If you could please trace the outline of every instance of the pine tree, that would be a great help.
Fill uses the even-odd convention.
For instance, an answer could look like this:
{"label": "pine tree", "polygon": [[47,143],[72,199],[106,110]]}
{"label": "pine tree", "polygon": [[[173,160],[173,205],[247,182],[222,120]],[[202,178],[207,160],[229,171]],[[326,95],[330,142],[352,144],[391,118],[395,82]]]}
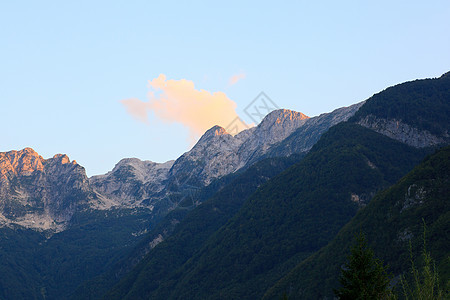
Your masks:
{"label": "pine tree", "polygon": [[374,253],[367,245],[366,239],[361,232],[356,238],[356,241],[351,250],[351,254],[348,259],[348,261],[342,269],[341,267],[341,275],[339,279],[342,288],[334,291],[336,296],[340,299],[353,299],[351,300],[362,299],[366,300],[373,299],[395,299],[391,288],[390,287],[390,277],[383,266],[382,261],[374,257]]}

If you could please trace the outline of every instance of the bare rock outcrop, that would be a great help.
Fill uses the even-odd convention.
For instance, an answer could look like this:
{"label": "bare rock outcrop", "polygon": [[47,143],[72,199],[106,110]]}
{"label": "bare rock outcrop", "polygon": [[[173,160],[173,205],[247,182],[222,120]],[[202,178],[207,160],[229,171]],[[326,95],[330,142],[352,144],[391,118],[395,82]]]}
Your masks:
{"label": "bare rock outcrop", "polygon": [[19,151],[12,151],[0,153],[0,226],[21,225],[33,229],[59,231],[63,230],[76,210],[88,205],[89,201],[95,198],[84,168],[75,162],[70,160],[66,155],[58,154],[49,159],[44,159],[30,147]]}

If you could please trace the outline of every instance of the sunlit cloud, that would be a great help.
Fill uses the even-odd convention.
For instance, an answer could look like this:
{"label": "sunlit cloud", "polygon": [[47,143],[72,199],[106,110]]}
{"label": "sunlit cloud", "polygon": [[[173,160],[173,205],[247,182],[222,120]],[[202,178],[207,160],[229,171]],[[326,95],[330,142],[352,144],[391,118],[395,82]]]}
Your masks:
{"label": "sunlit cloud", "polygon": [[229,84],[230,86],[235,84],[239,81],[245,78],[247,76],[243,73],[238,73],[240,74],[236,74],[230,77],[229,82]]}
{"label": "sunlit cloud", "polygon": [[136,98],[126,99],[121,101],[130,115],[137,120],[144,123],[149,123],[149,114],[153,114],[158,120],[171,123],[179,123],[185,126],[189,129],[191,140],[196,140],[207,130],[215,125],[223,126],[226,130],[231,123],[233,127],[232,133],[237,133],[249,127],[246,123],[239,119],[241,122],[234,122],[238,117],[236,110],[236,103],[230,99],[222,92],[210,92],[202,89],[196,90],[193,81],[184,79],[178,80],[167,80],[165,74],[160,74],[158,77],[148,82],[149,91],[147,95],[148,101],[146,102]]}

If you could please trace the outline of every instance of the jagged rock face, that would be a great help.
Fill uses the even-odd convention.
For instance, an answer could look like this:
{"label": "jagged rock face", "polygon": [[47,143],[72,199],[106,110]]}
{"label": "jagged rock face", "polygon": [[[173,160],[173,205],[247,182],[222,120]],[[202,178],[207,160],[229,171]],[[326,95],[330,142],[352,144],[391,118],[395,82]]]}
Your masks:
{"label": "jagged rock face", "polygon": [[221,126],[215,126],[206,132],[194,146],[191,150],[185,153],[179,158],[175,162],[170,171],[169,188],[169,190],[177,190],[181,188],[186,188],[204,186],[210,183],[212,179],[220,177],[233,172],[237,166],[237,160],[236,151],[243,141],[238,134],[235,138],[224,130]]}
{"label": "jagged rock face", "polygon": [[325,113],[315,117],[306,120],[304,124],[298,128],[288,137],[270,148],[265,156],[265,157],[288,156],[297,153],[305,152],[309,151],[312,147],[319,139],[321,135],[333,126],[339,123],[347,121],[351,117],[352,117],[365,102],[361,102],[347,107],[343,107],[335,110],[329,113]]}
{"label": "jagged rock face", "polygon": [[442,136],[436,136],[425,130],[420,130],[405,123],[400,120],[379,118],[373,115],[369,115],[356,122],[359,124],[367,128],[369,128],[377,132],[404,143],[417,148],[422,148],[439,145],[440,144],[446,144],[450,142],[450,137],[448,131]]}
{"label": "jagged rock face", "polygon": [[246,165],[253,157],[259,157],[272,145],[285,138],[306,121],[308,117],[301,113],[289,110],[281,109],[272,112],[263,119],[263,120],[257,127],[245,130],[235,136],[230,135],[225,129],[219,126],[215,126],[206,132],[192,149],[184,154],[176,160],[170,172],[170,189],[198,187],[207,185],[213,180],[236,171]]}
{"label": "jagged rock face", "polygon": [[30,228],[59,231],[64,229],[74,212],[94,198],[93,193],[84,169],[74,161],[70,161],[67,155],[56,154],[53,158],[45,160],[29,147],[19,151],[12,151],[0,154],[0,225],[18,224]]}
{"label": "jagged rock face", "polygon": [[[284,139],[297,129],[305,124],[309,117],[300,112],[284,109],[280,109],[271,112],[264,118],[250,137],[245,142],[244,146],[247,148],[256,149],[260,145],[271,145]],[[248,147],[249,144],[256,146]]]}
{"label": "jagged rock face", "polygon": [[2,185],[7,184],[12,177],[19,175],[20,176],[27,176],[32,174],[36,170],[42,171],[44,169],[43,162],[44,164],[44,159],[36,153],[32,148],[26,148],[21,151],[12,151],[4,153],[0,153],[0,182],[2,182],[0,189],[4,189],[6,186]]}
{"label": "jagged rock face", "polygon": [[302,113],[284,109],[279,110],[276,110],[268,114],[256,128],[253,133],[242,145],[238,150],[239,160],[239,164],[238,169],[247,166],[261,159],[268,150],[275,144],[285,139],[300,127],[302,127],[310,118]]}
{"label": "jagged rock face", "polygon": [[[274,111],[267,115],[258,126],[241,132],[235,136],[228,134],[225,129],[219,126],[215,126],[206,132],[192,149],[177,159],[170,170],[167,183],[166,194],[197,188],[208,185],[213,180],[249,166],[265,157],[286,156],[299,152],[308,151],[319,138],[321,134],[337,123],[347,120],[358,110],[362,103],[339,109],[331,113],[322,115],[318,117],[310,118],[299,112],[283,109]],[[282,144],[286,140],[290,140],[290,143]]]}
{"label": "jagged rock face", "polygon": [[[334,113],[327,117],[313,118],[311,119],[302,113],[284,109],[274,111],[267,115],[258,126],[245,130],[234,136],[227,133],[225,129],[219,126],[214,126],[205,133],[190,151],[186,152],[175,161],[162,164],[156,164],[152,162],[145,162],[135,159],[125,159],[118,163],[114,170],[105,175],[95,176],[89,179],[97,192],[115,201],[116,204],[125,206],[141,204],[153,206],[161,199],[169,198],[170,205],[174,204],[182,198],[185,193],[208,185],[215,179],[222,177],[250,165],[266,156],[273,146],[278,144],[295,132],[310,122],[308,128],[321,127],[320,134],[341,120],[345,120],[355,112],[358,108],[350,108]],[[272,156],[282,156],[285,154],[274,152]],[[292,149],[287,155],[294,153],[296,149]],[[313,138],[314,142],[318,140],[319,136]]]}
{"label": "jagged rock face", "polygon": [[162,191],[165,185],[164,184],[168,177],[168,173],[174,161],[170,161],[163,163],[157,163],[149,161],[142,161],[136,158],[127,158],[121,160],[114,168],[113,170],[104,175],[94,176],[90,178],[90,182],[96,191],[103,195],[105,195],[115,202],[116,205],[125,206],[140,206],[144,200],[156,195]]}

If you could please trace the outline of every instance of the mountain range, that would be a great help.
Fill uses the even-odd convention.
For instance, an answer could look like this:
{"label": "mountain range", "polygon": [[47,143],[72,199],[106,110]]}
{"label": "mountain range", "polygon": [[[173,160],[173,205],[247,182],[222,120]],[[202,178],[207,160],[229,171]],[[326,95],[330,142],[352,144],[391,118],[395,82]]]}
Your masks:
{"label": "mountain range", "polygon": [[[154,217],[164,215],[174,208],[189,195],[210,184],[214,180],[247,167],[265,157],[278,156],[276,151],[271,150],[300,127],[314,128],[315,132],[306,134],[308,138],[317,140],[323,132],[332,126],[351,117],[361,104],[357,104],[314,118],[309,118],[301,113],[283,109],[274,111],[266,116],[258,126],[241,132],[235,136],[230,135],[223,127],[216,126],[206,131],[192,149],[173,161],[158,163],[131,158],[122,159],[108,174],[87,178],[85,169],[74,161],[71,162],[67,155],[59,154],[50,159],[45,160],[31,148],[15,151],[0,153],[0,168],[2,176],[0,183],[0,199],[3,199],[0,208],[0,219],[3,225],[15,224],[30,228],[59,232],[66,227],[75,211],[88,208],[102,210],[114,208],[130,208],[139,207],[154,211]],[[308,151],[315,142],[307,142],[301,146],[292,147],[287,155]]]}
{"label": "mountain range", "polygon": [[[448,181],[445,151],[436,154],[443,166],[428,165],[432,158],[408,174],[424,157],[450,142],[450,74],[446,73],[438,78],[412,81],[391,87],[360,103],[311,118],[299,112],[283,109],[270,112],[259,125],[232,136],[219,126],[210,128],[190,150],[175,160],[161,163],[128,158],[122,160],[107,174],[88,178],[83,167],[61,154],[45,160],[30,148],[0,153],[0,269],[4,275],[0,276],[0,299],[99,299],[205,299],[262,298],[277,299],[284,293],[293,298],[305,299],[330,297],[337,284],[337,266],[341,265],[344,252],[356,228],[364,228],[374,241],[379,239],[374,229],[395,220],[381,218],[378,223],[357,221],[363,215],[365,220],[392,210],[397,198],[408,199],[398,194],[394,204],[386,204],[384,189],[405,189],[401,182],[424,172],[433,167],[444,170],[438,174],[439,184],[429,190],[443,190],[442,183]],[[419,209],[413,215],[397,213],[396,218],[407,225],[393,228],[383,240],[385,246],[401,235],[418,234],[413,222],[420,222],[421,214],[431,224],[440,271],[448,277],[448,267],[442,254],[447,243],[442,240],[448,220],[447,193],[439,192],[440,211]],[[404,256],[401,244],[383,257],[391,263],[395,253]],[[396,275],[405,271],[401,264],[393,264]],[[412,199],[420,198],[415,187]],[[319,270],[314,266],[331,266]]]}

